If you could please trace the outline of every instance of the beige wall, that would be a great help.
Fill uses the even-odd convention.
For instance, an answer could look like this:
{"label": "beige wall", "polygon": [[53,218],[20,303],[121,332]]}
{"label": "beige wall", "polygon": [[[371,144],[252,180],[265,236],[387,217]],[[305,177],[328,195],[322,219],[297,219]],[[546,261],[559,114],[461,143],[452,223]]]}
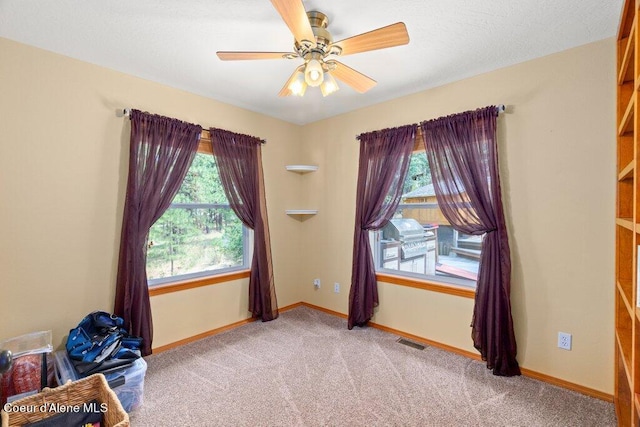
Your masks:
{"label": "beige wall", "polygon": [[[128,160],[129,120],[115,116],[116,108],[131,107],[202,124],[259,136],[269,141],[262,150],[278,299],[282,306],[300,301],[295,279],[300,275],[299,230],[302,224],[285,216],[284,210],[294,204],[302,187],[296,176],[285,171],[284,164],[298,162],[300,127],[188,93],[0,38],[0,254],[0,340],[35,330],[52,329],[56,346],[60,344],[67,333],[88,312],[98,309],[112,311],[117,260]],[[240,281],[151,298],[155,331],[154,346],[159,346],[246,318],[247,279]]]}
{"label": "beige wall", "polygon": [[[320,164],[320,168],[308,184],[310,196],[320,211],[318,216],[307,222],[303,239],[310,247],[302,277],[304,301],[344,313],[348,310],[348,286],[350,282],[358,151],[355,136],[363,132],[407,124],[493,104],[507,104],[510,112],[499,118],[499,147],[504,200],[511,240],[513,271],[512,296],[514,322],[519,347],[518,360],[526,368],[609,393],[613,393],[613,310],[615,150],[615,119],[614,96],[615,43],[610,39],[496,71],[305,126],[304,133],[307,161]],[[383,283],[379,285],[380,305],[373,320],[377,323],[473,352],[469,328],[474,300]],[[556,347],[558,330],[573,334],[573,351],[560,350]],[[313,291],[312,280],[318,276],[328,285]],[[333,293],[333,282],[341,282],[341,294]]]}
{"label": "beige wall", "polygon": [[[613,239],[615,155],[614,130],[614,41],[603,41],[300,127],[144,80],[5,40],[0,38],[0,288],[0,339],[35,330],[53,328],[56,345],[87,311],[112,308],[127,163],[128,121],[115,116],[115,108],[130,107],[267,138],[263,156],[279,306],[304,301],[346,314],[351,266],[359,133],[409,123],[497,103],[509,104],[511,112],[499,118],[500,149],[504,199],[511,237],[513,264],[513,311],[522,367],[613,394]],[[470,337],[471,299],[381,283],[375,322],[473,352]],[[156,348],[246,318],[247,279],[152,298]],[[284,216],[285,208],[319,208],[319,214],[303,222]],[[317,163],[320,171],[303,176],[285,171],[284,164]],[[573,333],[574,346],[571,352],[556,349],[557,331]],[[322,289],[313,290],[312,279],[322,278]],[[341,293],[333,293],[333,282],[341,283]]]}

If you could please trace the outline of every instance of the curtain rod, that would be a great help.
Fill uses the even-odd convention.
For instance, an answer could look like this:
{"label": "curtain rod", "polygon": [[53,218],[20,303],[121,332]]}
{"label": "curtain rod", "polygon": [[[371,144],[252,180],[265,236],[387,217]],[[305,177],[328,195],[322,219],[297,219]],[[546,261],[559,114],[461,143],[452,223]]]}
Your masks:
{"label": "curtain rod", "polygon": [[[505,113],[506,109],[506,106],[503,104],[498,104],[500,105],[496,105],[496,109],[499,114],[504,113]],[[356,139],[357,143],[358,142],[360,141],[360,137],[359,135]],[[418,132],[420,132],[420,128],[418,126]]]}
{"label": "curtain rod", "polygon": [[[129,108],[123,108],[125,109],[120,109],[116,110],[116,116],[121,117],[128,117],[130,118],[131,113],[131,109]],[[260,140],[262,144],[266,144],[267,141],[264,139],[260,139]],[[203,127],[203,130],[208,130]]]}

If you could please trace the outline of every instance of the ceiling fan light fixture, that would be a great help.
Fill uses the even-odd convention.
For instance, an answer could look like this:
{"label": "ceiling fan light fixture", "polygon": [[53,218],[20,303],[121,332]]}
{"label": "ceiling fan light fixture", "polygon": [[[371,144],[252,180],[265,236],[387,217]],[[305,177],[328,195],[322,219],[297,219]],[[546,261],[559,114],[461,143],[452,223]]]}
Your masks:
{"label": "ceiling fan light fixture", "polygon": [[321,63],[316,59],[312,59],[307,62],[305,68],[304,77],[306,82],[309,86],[316,87],[321,85],[324,78],[324,74]]}
{"label": "ceiling fan light fixture", "polygon": [[322,82],[321,87],[320,86],[323,97],[325,97],[339,90],[339,86],[338,86],[336,81],[332,75],[328,71],[324,73],[323,84]]}
{"label": "ceiling fan light fixture", "polygon": [[291,82],[288,87],[292,95],[303,97],[305,93],[307,88],[307,84],[305,80],[305,75],[302,70],[298,70],[295,77]]}
{"label": "ceiling fan light fixture", "polygon": [[280,90],[277,96],[284,97],[292,95],[303,96],[308,86],[320,88],[324,97],[339,89],[334,77],[359,93],[364,93],[376,86],[376,81],[338,61],[333,60],[333,57],[344,56],[408,44],[410,39],[404,22],[398,22],[334,42],[333,37],[328,29],[329,20],[326,15],[318,11],[306,11],[302,0],[271,0],[271,2],[294,36],[293,52],[217,51],[217,56],[224,61],[284,59],[302,59],[304,62],[298,66]]}

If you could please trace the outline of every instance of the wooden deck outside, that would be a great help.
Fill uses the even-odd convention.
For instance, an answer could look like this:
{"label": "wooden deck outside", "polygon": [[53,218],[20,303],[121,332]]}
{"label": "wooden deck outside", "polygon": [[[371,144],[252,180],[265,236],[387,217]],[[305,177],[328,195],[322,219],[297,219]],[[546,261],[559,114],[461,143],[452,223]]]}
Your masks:
{"label": "wooden deck outside", "polygon": [[455,277],[472,280],[477,281],[477,273],[472,272],[467,270],[443,264],[438,263],[436,266],[436,272],[447,274]]}
{"label": "wooden deck outside", "polygon": [[479,250],[470,249],[458,247],[454,247],[450,249],[450,251],[462,256],[464,256],[478,260],[480,259],[481,251]]}

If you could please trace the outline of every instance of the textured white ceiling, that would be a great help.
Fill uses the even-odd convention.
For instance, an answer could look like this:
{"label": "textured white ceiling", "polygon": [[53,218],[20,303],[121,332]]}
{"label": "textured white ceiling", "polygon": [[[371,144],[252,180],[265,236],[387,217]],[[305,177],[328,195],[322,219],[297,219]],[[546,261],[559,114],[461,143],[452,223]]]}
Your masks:
{"label": "textured white ceiling", "polygon": [[405,22],[411,39],[409,45],[343,57],[340,61],[377,80],[378,85],[365,94],[359,94],[344,84],[336,94],[323,98],[318,88],[309,88],[304,98],[292,97],[280,98],[276,95],[301,60],[220,61],[214,53],[219,50],[292,51],[293,37],[269,0],[55,0],[0,0],[0,36],[137,76],[299,124],[304,124],[569,48],[615,36],[623,0],[304,0],[306,10],[319,10],[329,17],[329,29],[335,41],[400,21]]}

